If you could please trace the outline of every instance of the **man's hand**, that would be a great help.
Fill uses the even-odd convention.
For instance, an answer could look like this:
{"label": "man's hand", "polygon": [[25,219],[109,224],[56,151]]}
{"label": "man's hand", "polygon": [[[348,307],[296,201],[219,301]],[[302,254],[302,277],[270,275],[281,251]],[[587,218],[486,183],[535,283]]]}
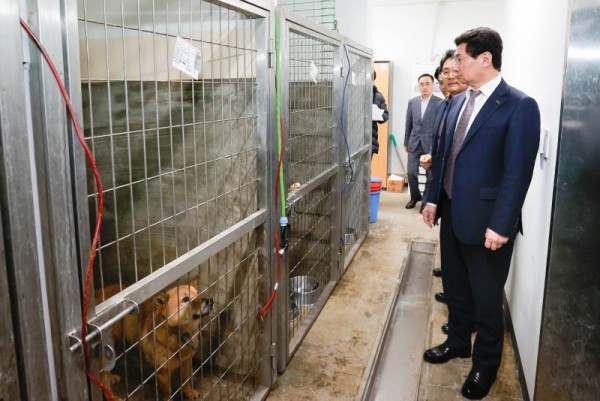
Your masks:
{"label": "man's hand", "polygon": [[408,153],[409,153],[408,147],[405,145],[404,148],[405,152]]}
{"label": "man's hand", "polygon": [[428,170],[431,168],[432,162],[432,156],[429,154],[425,154],[420,156],[420,161],[419,159],[420,166],[426,170]]}
{"label": "man's hand", "polygon": [[485,235],[485,247],[494,251],[502,247],[502,245],[508,242],[509,238],[501,235],[488,228],[487,227]]}
{"label": "man's hand", "polygon": [[432,228],[435,223],[436,206],[434,206],[430,204],[426,204],[424,208],[422,213],[423,219],[426,225],[430,228]]}

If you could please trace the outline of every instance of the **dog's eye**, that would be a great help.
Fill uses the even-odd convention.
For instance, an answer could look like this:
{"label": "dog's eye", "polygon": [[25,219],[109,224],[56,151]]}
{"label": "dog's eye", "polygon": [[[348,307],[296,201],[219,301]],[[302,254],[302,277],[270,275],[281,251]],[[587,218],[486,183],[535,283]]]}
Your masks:
{"label": "dog's eye", "polygon": [[182,298],[182,302],[183,302],[187,303],[191,301],[190,300],[189,296],[185,296]]}

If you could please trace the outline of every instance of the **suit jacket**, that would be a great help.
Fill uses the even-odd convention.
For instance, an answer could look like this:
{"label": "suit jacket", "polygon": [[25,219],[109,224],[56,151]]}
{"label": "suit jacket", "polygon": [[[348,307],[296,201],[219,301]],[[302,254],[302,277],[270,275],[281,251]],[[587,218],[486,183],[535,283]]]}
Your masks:
{"label": "suit jacket", "polygon": [[421,116],[421,95],[409,100],[406,119],[405,134],[404,145],[408,147],[409,152],[413,152],[420,143],[426,153],[430,153],[432,145],[433,127],[438,105],[443,100],[436,96],[432,95],[422,119]]}
{"label": "suit jacket", "polygon": [[432,142],[432,146],[430,154],[434,157],[437,152],[438,144],[439,144],[439,140],[440,132],[439,134],[440,126],[442,123],[442,119],[445,119],[447,117],[447,113],[448,112],[444,113],[447,109],[446,105],[449,103],[450,99],[445,99],[438,103],[436,115],[434,121],[433,127]]}
{"label": "suit jacket", "polygon": [[[509,86],[503,79],[476,116],[466,135],[462,146],[456,157],[453,182],[453,197],[450,203],[455,233],[458,240],[467,244],[483,244],[485,240],[485,232],[488,227],[501,235],[514,238],[522,228],[521,217],[521,210],[532,177],[539,144],[540,130],[540,115],[536,101],[517,89]],[[441,138],[438,151],[433,162],[432,180],[426,202],[438,204],[436,219],[439,218],[440,210],[444,205],[439,203],[447,160],[459,114],[466,97],[464,93],[454,97],[451,101],[446,124],[445,134]]]}

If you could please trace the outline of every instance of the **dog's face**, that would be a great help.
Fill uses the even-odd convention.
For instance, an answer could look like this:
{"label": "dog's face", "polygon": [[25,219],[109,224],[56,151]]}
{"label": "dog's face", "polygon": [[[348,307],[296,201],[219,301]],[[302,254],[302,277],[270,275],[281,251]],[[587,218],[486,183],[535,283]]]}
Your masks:
{"label": "dog's face", "polygon": [[166,318],[168,327],[185,326],[191,324],[199,324],[200,318],[207,315],[212,310],[214,303],[211,298],[205,298],[201,297],[195,287],[188,285],[181,285],[170,289],[164,293],[159,294],[155,296],[155,310]]}

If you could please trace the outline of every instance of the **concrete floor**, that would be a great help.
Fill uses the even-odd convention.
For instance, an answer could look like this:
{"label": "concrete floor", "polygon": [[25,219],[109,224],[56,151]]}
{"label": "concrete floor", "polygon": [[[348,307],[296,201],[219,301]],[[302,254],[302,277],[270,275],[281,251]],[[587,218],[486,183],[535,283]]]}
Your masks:
{"label": "concrete floor", "polygon": [[[381,343],[387,318],[394,305],[394,296],[397,291],[400,278],[412,240],[437,243],[439,233],[437,228],[430,229],[425,226],[417,208],[408,211],[404,207],[409,198],[405,190],[404,194],[381,192],[378,221],[370,225],[370,233],[360,250],[282,375],[278,379],[277,386],[267,397],[268,401],[291,400],[360,400],[364,395],[370,368],[376,359],[377,351]],[[460,388],[470,368],[470,359],[452,361],[443,365],[431,365],[424,363],[409,375],[418,385],[418,400],[437,401],[461,400]],[[503,364],[499,373],[499,377],[486,401],[523,400],[514,357],[507,335]],[[431,311],[426,333],[422,333],[424,348],[441,343],[445,338],[439,327],[447,321],[447,312],[444,305],[434,301],[433,293],[441,291],[441,281],[437,278],[432,280],[432,286],[430,295]],[[394,396],[393,401],[406,401]],[[439,251],[435,257],[439,262]]]}

